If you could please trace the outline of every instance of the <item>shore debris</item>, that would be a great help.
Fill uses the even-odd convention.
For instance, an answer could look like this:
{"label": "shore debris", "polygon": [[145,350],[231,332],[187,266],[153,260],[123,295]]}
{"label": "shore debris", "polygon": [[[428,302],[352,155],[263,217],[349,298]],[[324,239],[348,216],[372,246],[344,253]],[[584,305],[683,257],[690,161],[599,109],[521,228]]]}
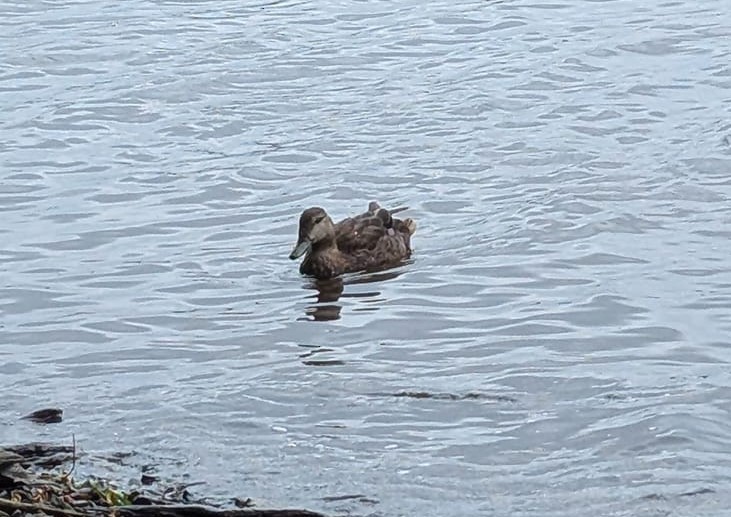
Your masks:
{"label": "shore debris", "polygon": [[[78,481],[72,478],[71,474],[76,464],[75,446],[63,446],[40,443],[32,443],[21,445],[0,447],[0,517],[46,516],[51,517],[326,517],[320,513],[297,509],[264,509],[252,508],[251,499],[237,499],[234,508],[226,509],[192,500],[186,489],[166,490],[161,494],[143,493],[142,488],[128,491],[119,488],[109,481],[93,478]],[[56,468],[69,462],[73,464],[68,472],[62,472]]]}

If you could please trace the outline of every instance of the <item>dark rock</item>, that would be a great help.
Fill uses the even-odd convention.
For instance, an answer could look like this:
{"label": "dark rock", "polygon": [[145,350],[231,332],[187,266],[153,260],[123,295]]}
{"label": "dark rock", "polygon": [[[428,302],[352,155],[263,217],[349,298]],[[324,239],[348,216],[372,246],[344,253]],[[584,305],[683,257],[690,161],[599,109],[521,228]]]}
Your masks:
{"label": "dark rock", "polygon": [[36,423],[46,424],[62,422],[63,410],[58,408],[45,408],[33,412],[20,418],[30,420]]}

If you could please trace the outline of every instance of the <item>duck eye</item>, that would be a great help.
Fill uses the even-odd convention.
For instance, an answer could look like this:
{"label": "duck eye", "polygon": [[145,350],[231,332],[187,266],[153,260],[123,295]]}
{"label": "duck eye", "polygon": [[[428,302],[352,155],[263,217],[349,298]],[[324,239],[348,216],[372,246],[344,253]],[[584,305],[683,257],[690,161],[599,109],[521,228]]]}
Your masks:
{"label": "duck eye", "polygon": [[324,216],[318,216],[315,220],[315,224],[317,224],[323,221],[324,220]]}

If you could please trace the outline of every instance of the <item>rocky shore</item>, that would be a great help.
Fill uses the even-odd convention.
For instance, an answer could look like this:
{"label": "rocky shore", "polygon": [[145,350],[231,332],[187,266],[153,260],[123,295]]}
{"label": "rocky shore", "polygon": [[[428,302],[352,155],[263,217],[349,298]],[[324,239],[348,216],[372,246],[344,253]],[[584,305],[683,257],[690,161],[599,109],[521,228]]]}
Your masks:
{"label": "rocky shore", "polygon": [[262,509],[254,507],[250,500],[233,499],[232,508],[224,508],[201,503],[192,499],[185,486],[169,487],[165,490],[123,489],[108,481],[94,478],[86,479],[74,479],[73,473],[77,460],[75,446],[32,443],[30,444],[0,447],[0,517],[46,516],[51,517],[283,517],[325,517],[320,513],[296,509]]}

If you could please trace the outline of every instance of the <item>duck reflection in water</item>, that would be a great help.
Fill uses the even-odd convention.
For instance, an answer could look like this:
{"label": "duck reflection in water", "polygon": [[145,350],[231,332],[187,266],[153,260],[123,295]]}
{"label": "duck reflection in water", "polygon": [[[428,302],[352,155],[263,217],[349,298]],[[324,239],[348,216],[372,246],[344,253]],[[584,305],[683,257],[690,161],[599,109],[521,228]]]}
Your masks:
{"label": "duck reflection in water", "polygon": [[340,318],[343,304],[338,302],[343,298],[362,299],[371,303],[367,306],[354,308],[353,311],[373,311],[378,310],[378,302],[382,301],[380,291],[345,292],[346,286],[379,282],[395,278],[402,272],[395,270],[359,274],[345,279],[340,277],[327,280],[314,280],[303,288],[317,291],[316,295],[309,297],[317,300],[305,308],[306,319],[314,321],[332,321]]}
{"label": "duck reflection in water", "polygon": [[342,294],[344,289],[344,284],[342,278],[336,278],[327,280],[316,280],[305,288],[317,290],[316,303],[308,306],[305,311],[305,314],[311,317],[315,321],[330,321],[339,319],[342,305],[336,303]]}

